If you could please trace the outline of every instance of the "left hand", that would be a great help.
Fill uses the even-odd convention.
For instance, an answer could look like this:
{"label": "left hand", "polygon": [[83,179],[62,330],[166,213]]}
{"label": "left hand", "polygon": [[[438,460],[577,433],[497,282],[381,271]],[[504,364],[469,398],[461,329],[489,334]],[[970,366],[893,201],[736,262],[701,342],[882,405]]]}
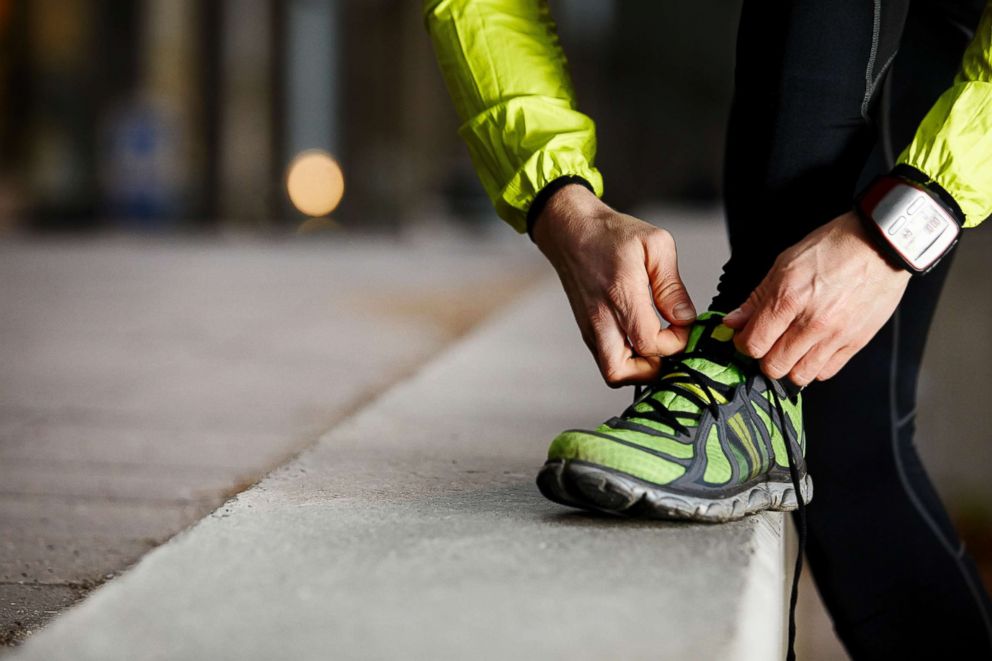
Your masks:
{"label": "left hand", "polygon": [[814,380],[825,380],[836,374],[850,358],[868,343],[891,316],[901,299],[911,276],[909,272],[895,267],[879,253],[854,212],[848,212],[819,228],[780,255],[769,273],[741,307],[726,316],[724,323],[737,331],[734,341],[741,352],[760,360],[762,371],[774,380],[787,377],[798,386],[805,386]]}

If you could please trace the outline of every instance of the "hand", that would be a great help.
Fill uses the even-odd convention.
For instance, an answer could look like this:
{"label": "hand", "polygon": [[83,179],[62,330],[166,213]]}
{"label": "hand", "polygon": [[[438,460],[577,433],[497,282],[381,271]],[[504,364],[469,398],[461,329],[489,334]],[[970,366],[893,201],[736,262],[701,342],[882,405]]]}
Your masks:
{"label": "hand", "polygon": [[[582,186],[570,185],[556,191],[538,217],[533,232],[535,242],[557,271],[585,342],[594,355],[604,379],[612,387],[647,382],[657,374],[661,357],[683,351],[688,339],[689,326],[696,317],[696,312],[678,273],[675,242],[668,232],[630,216],[616,212]],[[663,329],[656,310],[673,325]]]}
{"label": "hand", "polygon": [[901,299],[912,274],[891,264],[877,250],[854,212],[849,212],[824,225],[781,254],[768,274],[743,305],[725,318],[724,323],[737,330],[734,341],[740,351],[760,360],[762,369],[769,377],[777,379],[787,376],[797,386],[804,386],[815,380],[825,380],[836,374],[854,354],[866,345],[890,317]]}

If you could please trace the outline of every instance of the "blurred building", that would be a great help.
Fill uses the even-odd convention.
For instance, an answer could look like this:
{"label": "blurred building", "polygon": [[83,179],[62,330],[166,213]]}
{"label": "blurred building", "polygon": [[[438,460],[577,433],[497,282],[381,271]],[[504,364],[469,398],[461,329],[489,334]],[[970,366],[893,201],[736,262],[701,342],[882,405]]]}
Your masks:
{"label": "blurred building", "polygon": [[[414,219],[441,215],[468,220],[493,217],[456,134],[457,122],[438,73],[424,28],[420,1],[387,0],[0,0],[0,227],[74,230],[110,227],[154,230],[293,227],[297,221],[282,192],[283,171],[293,155],[306,148],[326,148],[342,161],[348,192],[335,220],[374,229],[394,229]],[[736,5],[717,2],[662,4],[645,0],[552,0],[583,106],[600,124],[601,158],[610,201],[626,206],[650,199],[712,201],[718,193],[720,152],[730,88]]]}

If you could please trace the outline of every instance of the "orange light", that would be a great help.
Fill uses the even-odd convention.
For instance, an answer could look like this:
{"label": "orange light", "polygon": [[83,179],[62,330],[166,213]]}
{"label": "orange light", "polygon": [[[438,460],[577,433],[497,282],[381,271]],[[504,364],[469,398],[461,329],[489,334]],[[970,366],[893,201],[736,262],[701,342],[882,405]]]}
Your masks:
{"label": "orange light", "polygon": [[313,217],[321,217],[330,213],[339,205],[344,193],[344,180],[341,168],[331,155],[322,150],[313,149],[298,153],[287,168],[286,181],[287,193],[292,203],[300,212]]}

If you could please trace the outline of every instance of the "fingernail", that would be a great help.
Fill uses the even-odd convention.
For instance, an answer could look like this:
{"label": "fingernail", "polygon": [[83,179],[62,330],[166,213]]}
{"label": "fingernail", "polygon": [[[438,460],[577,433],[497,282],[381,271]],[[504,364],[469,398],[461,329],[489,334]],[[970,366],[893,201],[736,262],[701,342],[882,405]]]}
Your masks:
{"label": "fingernail", "polygon": [[742,312],[741,308],[738,307],[729,313],[725,315],[725,320],[730,319],[734,317],[741,316]]}
{"label": "fingernail", "polygon": [[673,312],[675,319],[681,321],[689,321],[695,319],[697,315],[693,305],[683,302],[678,304],[674,307]]}

